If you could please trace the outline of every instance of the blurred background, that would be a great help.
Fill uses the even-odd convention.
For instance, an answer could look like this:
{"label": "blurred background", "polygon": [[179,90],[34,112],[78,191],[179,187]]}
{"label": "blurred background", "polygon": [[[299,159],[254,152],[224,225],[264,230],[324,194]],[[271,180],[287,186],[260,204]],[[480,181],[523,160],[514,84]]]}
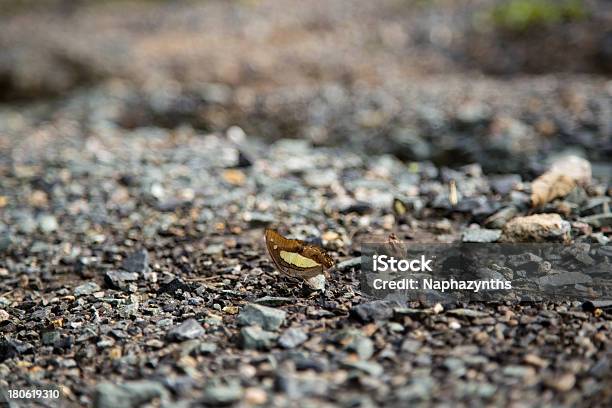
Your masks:
{"label": "blurred background", "polygon": [[479,161],[487,171],[519,171],[538,164],[539,155],[570,148],[597,162],[607,162],[611,154],[612,2],[589,0],[465,0],[299,1],[295,0],[191,1],[167,1],[7,0],[0,2],[0,102],[5,106],[52,100],[97,87],[131,89],[116,123],[127,130],[151,125],[174,130],[183,124],[205,132],[225,130],[232,125],[240,125],[248,134],[268,139],[306,138],[319,146],[350,142],[354,148],[370,153],[391,153],[403,160],[430,160],[439,165],[458,165]]}
{"label": "blurred background", "polygon": [[[30,389],[36,384],[57,384],[72,406],[118,408],[172,392],[177,407],[205,404],[347,406],[409,405],[413,402],[451,406],[604,406],[610,390],[610,305],[577,302],[504,305],[480,304],[475,309],[396,309],[397,304],[372,302],[359,290],[361,243],[395,239],[417,242],[496,242],[508,231],[527,242],[572,237],[581,244],[608,244],[612,223],[612,0],[312,0],[172,1],[0,0],[0,406],[4,389]],[[338,263],[321,297],[279,274],[269,260],[263,239],[265,227],[323,246]],[[265,319],[279,323],[263,331],[237,325],[248,301],[275,307]],[[531,183],[559,155],[567,152],[589,160],[574,159],[545,183]],[[557,285],[582,285],[583,273],[551,274]],[[282,341],[273,334],[286,319]],[[533,190],[542,207],[532,208]],[[503,276],[492,268],[486,276]]]}

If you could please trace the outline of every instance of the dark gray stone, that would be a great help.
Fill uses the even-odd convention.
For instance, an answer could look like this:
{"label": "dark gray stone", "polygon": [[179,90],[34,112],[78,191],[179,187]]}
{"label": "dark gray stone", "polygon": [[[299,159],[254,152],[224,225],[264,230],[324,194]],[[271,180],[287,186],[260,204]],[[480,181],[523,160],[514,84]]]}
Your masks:
{"label": "dark gray stone", "polygon": [[390,301],[377,300],[371,302],[360,304],[352,307],[351,312],[352,316],[365,323],[388,320],[392,318],[394,313],[394,308],[401,306],[398,302]]}
{"label": "dark gray stone", "polygon": [[301,329],[297,328],[289,328],[282,334],[278,341],[279,345],[284,348],[290,349],[296,347],[304,342],[308,339],[308,335]]}
{"label": "dark gray stone", "polygon": [[277,330],[284,322],[287,313],[281,310],[257,304],[250,303],[244,306],[237,319],[237,323],[244,326],[253,325],[258,325],[267,330]]}
{"label": "dark gray stone", "polygon": [[149,264],[149,257],[148,253],[144,248],[135,252],[130,255],[123,261],[121,268],[129,272],[134,272],[140,274],[145,274],[150,271]]}
{"label": "dark gray stone", "polygon": [[335,268],[339,271],[343,271],[352,268],[357,267],[361,265],[361,257],[356,257],[340,262]]}
{"label": "dark gray stone", "polygon": [[105,283],[111,288],[123,290],[128,290],[130,284],[136,282],[139,278],[139,274],[135,272],[130,272],[124,271],[118,270],[120,271],[110,271],[105,274]]}
{"label": "dark gray stone", "polygon": [[197,338],[201,336],[206,332],[199,322],[194,319],[188,319],[179,325],[174,327],[168,332],[167,336],[169,340],[181,341],[193,339]]}
{"label": "dark gray stone", "polygon": [[243,327],[240,332],[240,336],[241,344],[244,349],[251,349],[264,350],[268,349],[272,347],[274,342],[277,338],[276,334],[272,332],[264,331],[261,327],[257,326],[249,326],[247,327]]}

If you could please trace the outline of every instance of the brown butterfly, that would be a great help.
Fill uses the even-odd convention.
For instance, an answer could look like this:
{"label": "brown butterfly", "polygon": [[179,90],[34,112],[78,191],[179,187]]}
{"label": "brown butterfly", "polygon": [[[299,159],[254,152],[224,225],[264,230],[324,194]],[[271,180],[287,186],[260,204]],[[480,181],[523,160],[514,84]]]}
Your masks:
{"label": "brown butterfly", "polygon": [[266,245],[271,258],[275,265],[280,271],[292,277],[298,277],[306,280],[323,273],[325,270],[334,266],[334,261],[322,248],[312,245],[300,240],[285,238],[275,231],[267,228],[265,232]]}

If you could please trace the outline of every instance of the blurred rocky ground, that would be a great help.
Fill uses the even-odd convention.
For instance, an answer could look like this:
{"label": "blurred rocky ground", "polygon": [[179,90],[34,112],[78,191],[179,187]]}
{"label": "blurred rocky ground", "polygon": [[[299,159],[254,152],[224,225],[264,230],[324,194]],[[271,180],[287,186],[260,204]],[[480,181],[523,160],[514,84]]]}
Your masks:
{"label": "blurred rocky ground", "polygon": [[175,128],[183,124],[205,131],[223,131],[233,124],[242,126],[249,134],[274,140],[286,137],[303,137],[323,146],[349,142],[357,149],[374,153],[389,152],[404,160],[433,160],[436,164],[454,165],[480,161],[486,170],[517,171],[556,149],[574,148],[595,161],[605,161],[611,156],[610,85],[612,42],[611,5],[604,1],[430,1],[408,2],[392,0],[380,2],[301,2],[297,1],[191,2],[72,2],[52,1],[44,5],[27,1],[4,7],[0,32],[0,99],[25,103],[42,98],[57,98],[69,92],[103,84],[132,88],[131,106],[118,124],[129,129],[148,125]]}
{"label": "blurred rocky ground", "polygon": [[[410,242],[574,242],[579,256],[597,247],[600,255],[610,257],[612,90],[610,67],[610,3],[603,1],[321,1],[161,2],[20,1],[0,3],[0,371],[0,406],[8,388],[60,387],[64,399],[56,406],[134,407],[149,402],[167,407],[226,405],[255,406],[503,405],[538,406],[606,405],[610,398],[611,302],[587,300],[592,294],[581,272],[548,270],[538,256],[526,259],[551,286],[574,285],[586,297],[558,302],[422,304],[371,300],[359,289],[360,244],[371,238],[386,240],[391,234]],[[322,246],[338,261],[322,295],[276,272],[262,243],[264,226]],[[507,269],[479,271],[490,277],[514,271]]]}

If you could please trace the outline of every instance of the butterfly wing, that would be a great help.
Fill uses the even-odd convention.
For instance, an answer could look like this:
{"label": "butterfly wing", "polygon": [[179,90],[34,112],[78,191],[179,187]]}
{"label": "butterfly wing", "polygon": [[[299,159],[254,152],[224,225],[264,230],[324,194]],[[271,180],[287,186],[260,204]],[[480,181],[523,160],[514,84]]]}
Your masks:
{"label": "butterfly wing", "polygon": [[265,233],[266,243],[267,249],[274,264],[280,271],[290,276],[305,279],[309,279],[324,272],[324,265],[316,256],[312,256],[313,248],[318,249],[299,240],[289,239],[285,238],[273,230],[267,229]]}

